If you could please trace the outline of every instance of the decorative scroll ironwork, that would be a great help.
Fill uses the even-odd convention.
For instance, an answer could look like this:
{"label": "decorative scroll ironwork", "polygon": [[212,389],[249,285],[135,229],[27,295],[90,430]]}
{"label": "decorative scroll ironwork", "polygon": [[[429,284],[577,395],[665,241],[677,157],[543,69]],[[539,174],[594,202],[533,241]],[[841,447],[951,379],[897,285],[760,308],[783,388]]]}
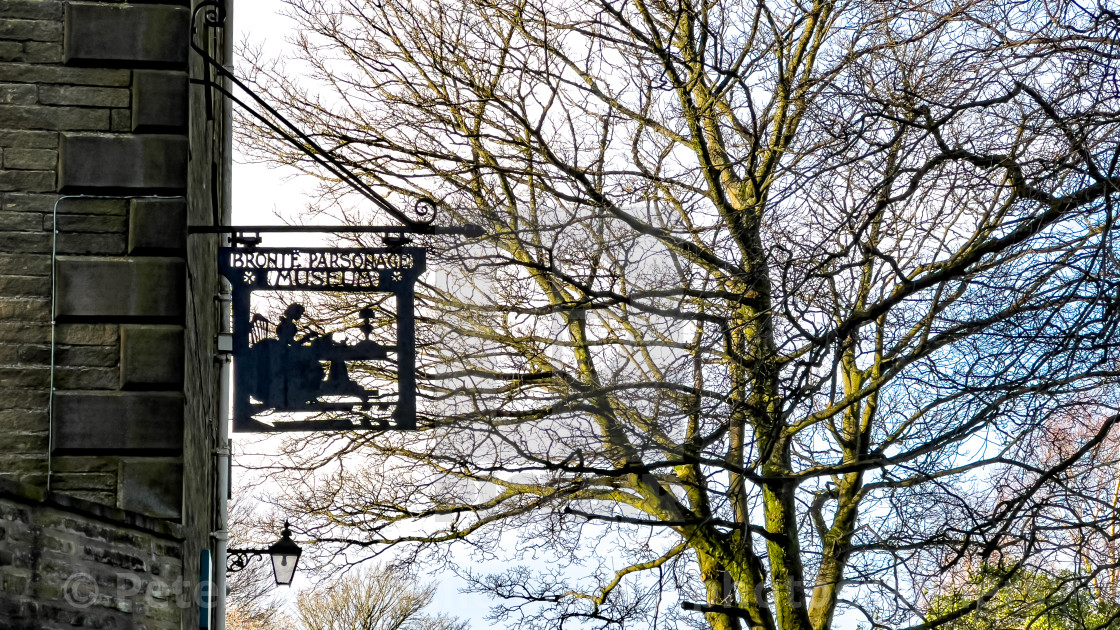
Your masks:
{"label": "decorative scroll ironwork", "polygon": [[204,23],[210,27],[223,27],[226,19],[226,11],[224,1],[218,0],[205,0],[197,5],[194,10],[194,15],[202,14],[204,18]]}
{"label": "decorative scroll ironwork", "polygon": [[229,548],[227,551],[227,560],[226,573],[236,573],[248,567],[249,563],[253,560],[263,560],[264,556],[269,552],[265,549],[239,549]]}
{"label": "decorative scroll ironwork", "polygon": [[[416,419],[414,283],[426,267],[425,249],[402,247],[372,248],[293,248],[227,247],[219,249],[219,272],[229,280],[233,293],[233,348],[234,394],[233,427],[235,432],[265,432],[374,429],[415,429]],[[291,301],[274,322],[252,310],[251,295],[255,291],[290,292],[392,293],[396,302],[396,344],[384,344],[372,339],[374,311],[369,305],[359,311],[361,338],[336,340],[335,333],[322,333],[301,327],[306,305]],[[366,386],[350,377],[350,363],[382,362],[395,369],[397,390],[396,397]],[[316,414],[317,418],[291,420],[279,416],[294,413]]]}

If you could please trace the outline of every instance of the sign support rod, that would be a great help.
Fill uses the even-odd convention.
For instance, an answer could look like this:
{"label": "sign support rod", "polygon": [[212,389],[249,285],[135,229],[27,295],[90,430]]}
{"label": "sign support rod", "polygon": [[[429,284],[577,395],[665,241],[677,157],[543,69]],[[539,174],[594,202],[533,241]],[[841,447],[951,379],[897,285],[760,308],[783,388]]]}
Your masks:
{"label": "sign support rod", "polygon": [[459,235],[469,237],[480,237],[485,235],[485,231],[481,226],[470,224],[463,226],[443,226],[418,224],[402,226],[349,226],[251,225],[236,226],[226,225],[200,225],[188,226],[188,234],[230,234],[253,233],[374,233],[397,234],[442,235]]}

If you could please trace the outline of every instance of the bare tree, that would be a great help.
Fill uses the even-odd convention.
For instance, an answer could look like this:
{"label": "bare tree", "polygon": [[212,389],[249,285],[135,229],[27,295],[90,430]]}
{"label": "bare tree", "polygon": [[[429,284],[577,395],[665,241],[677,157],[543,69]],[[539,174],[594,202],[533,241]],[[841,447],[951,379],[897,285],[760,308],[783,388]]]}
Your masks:
{"label": "bare tree", "polygon": [[467,630],[468,624],[446,615],[430,616],[421,612],[432,602],[436,592],[435,584],[418,585],[404,573],[384,567],[368,567],[355,569],[313,589],[302,592],[296,602],[297,615],[302,630]]}
{"label": "bare tree", "polygon": [[[450,564],[452,547],[510,561],[531,556],[539,563],[493,574],[465,572],[477,590],[499,598],[493,618],[528,628],[651,626],[699,622],[674,604],[696,598],[713,629],[826,630],[843,613],[879,627],[933,628],[963,618],[992,594],[986,591],[930,613],[925,589],[963,565],[996,567],[989,591],[1004,589],[1024,572],[1060,567],[1084,577],[1082,529],[1115,532],[1117,512],[1101,510],[1093,519],[1053,518],[1090,496],[1092,477],[1068,476],[1114,433],[1117,420],[1117,275],[1113,201],[1117,192],[1120,15],[1109,5],[1056,0],[799,1],[289,0],[299,72],[248,54],[247,72],[275,105],[363,178],[400,200],[439,199],[443,221],[482,223],[489,235],[477,242],[423,240],[433,251],[420,303],[422,429],[414,434],[315,435],[294,441],[274,472],[283,482],[282,502],[304,533],[325,542]],[[343,185],[248,120],[244,140],[261,158],[292,164],[322,178],[320,211],[349,221],[385,221],[354,209]],[[1103,418],[1054,457],[1034,457],[1055,418]],[[347,321],[365,304],[338,302],[332,316]]]}

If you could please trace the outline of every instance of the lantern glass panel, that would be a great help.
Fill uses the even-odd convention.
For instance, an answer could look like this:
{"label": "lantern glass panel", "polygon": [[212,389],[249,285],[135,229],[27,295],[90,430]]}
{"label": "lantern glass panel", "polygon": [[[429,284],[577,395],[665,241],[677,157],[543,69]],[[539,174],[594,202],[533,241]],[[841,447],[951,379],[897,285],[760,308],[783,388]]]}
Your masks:
{"label": "lantern glass panel", "polygon": [[273,565],[275,580],[278,585],[290,585],[293,580],[297,562],[299,558],[299,552],[294,553],[272,553],[271,558]]}

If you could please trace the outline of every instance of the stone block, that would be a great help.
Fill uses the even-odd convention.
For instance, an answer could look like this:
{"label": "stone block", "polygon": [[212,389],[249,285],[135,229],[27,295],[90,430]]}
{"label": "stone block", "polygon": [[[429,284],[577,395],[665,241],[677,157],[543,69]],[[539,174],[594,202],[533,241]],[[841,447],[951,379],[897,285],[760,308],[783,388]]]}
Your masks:
{"label": "stone block", "polygon": [[[66,492],[65,496],[72,497],[86,502],[109,506],[115,506],[116,501],[115,492],[79,491],[75,490]],[[66,623],[72,626],[81,626],[87,618],[78,613],[73,612],[68,608],[54,614],[59,616],[56,622],[64,628]],[[121,623],[119,616],[112,616],[106,613],[103,618],[111,618],[115,620],[109,623]]]}
{"label": "stone block", "polygon": [[37,101],[37,95],[38,91],[36,85],[26,84],[0,84],[0,104],[11,105],[34,105]]}
{"label": "stone block", "polygon": [[56,185],[55,171],[15,170],[0,170],[0,191],[48,192],[55,189]]}
{"label": "stone block", "polygon": [[130,201],[128,243],[128,253],[182,252],[186,249],[187,208],[185,198],[177,199],[134,199]]}
{"label": "stone block", "polygon": [[40,276],[6,276],[0,276],[0,294],[9,297],[48,297],[50,293],[50,283],[49,278]]}
{"label": "stone block", "polygon": [[42,131],[33,131],[5,130],[0,132],[0,147],[41,148],[56,148],[58,144],[58,135],[56,132]]}
{"label": "stone block", "polygon": [[0,61],[21,61],[23,56],[23,47],[20,42],[10,41],[0,41]]}
{"label": "stone block", "polygon": [[189,48],[189,11],[183,7],[160,5],[117,5],[87,2],[71,2],[66,5],[64,18],[65,28],[65,55],[67,64],[106,64],[114,62],[129,66],[145,64],[182,67],[186,64]]}
{"label": "stone block", "polygon": [[[33,194],[7,193],[0,195],[0,211],[8,212],[29,213],[33,212],[50,214],[59,195],[51,194]],[[49,230],[49,226],[43,229]]]}
{"label": "stone block", "polygon": [[98,107],[128,107],[130,100],[130,91],[126,88],[88,86],[44,85],[39,88],[39,103],[47,105],[72,105]]}
{"label": "stone block", "polygon": [[131,110],[124,108],[111,110],[110,130],[116,133],[132,131],[131,118]]}
{"label": "stone block", "polygon": [[0,431],[6,432],[41,432],[47,430],[49,426],[49,420],[45,408],[39,410],[17,409],[8,409],[0,410]]}
{"label": "stone block", "polygon": [[0,267],[6,274],[19,275],[50,275],[51,271],[51,263],[49,255],[20,255],[0,254]]}
{"label": "stone block", "polygon": [[67,324],[57,325],[55,333],[57,343],[73,345],[112,345],[117,343],[119,339],[119,326],[115,324],[93,324],[79,323]]}
{"label": "stone block", "polygon": [[[16,483],[22,488],[39,492],[40,496],[44,496],[46,481],[46,474],[47,462],[46,457],[32,453],[4,455],[0,453],[0,470],[4,479]],[[34,625],[28,625],[27,630],[35,630]],[[0,561],[3,561],[3,552],[0,552]],[[0,613],[0,620],[5,617]]]}
{"label": "stone block", "polygon": [[183,259],[163,258],[93,258],[60,256],[57,261],[56,290],[56,316],[66,318],[144,318],[179,321],[183,318],[185,297],[185,267]]}
{"label": "stone block", "polygon": [[124,233],[60,233],[57,240],[57,253],[61,255],[99,255],[116,256],[124,254],[126,249],[126,239]]}
{"label": "stone block", "polygon": [[121,329],[120,372],[120,388],[125,389],[151,389],[157,387],[165,389],[181,389],[184,375],[184,332],[182,327],[176,326],[142,325],[123,325]]}
{"label": "stone block", "polygon": [[[25,343],[48,343],[50,339],[50,330],[49,323],[43,322],[38,323],[22,321],[0,321],[0,342]],[[12,386],[0,379],[0,388]]]}
{"label": "stone block", "polygon": [[19,60],[29,63],[41,64],[54,63],[62,63],[64,59],[64,51],[61,42],[39,42],[29,41],[24,43],[24,50]]}
{"label": "stone block", "polygon": [[52,235],[48,233],[36,232],[32,233],[26,232],[0,232],[0,251],[13,252],[50,254]]}
{"label": "stone block", "polygon": [[[41,214],[29,212],[6,212],[0,211],[0,231],[39,231],[44,229],[42,225],[43,221]],[[49,226],[45,229],[50,230]]]}
{"label": "stone block", "polygon": [[119,372],[118,368],[61,366],[55,365],[54,385],[58,388],[65,390],[116,390],[119,382]]}
{"label": "stone block", "polygon": [[60,144],[59,175],[59,189],[65,192],[86,190],[103,191],[107,189],[144,189],[151,191],[182,190],[186,188],[188,151],[186,136],[160,134],[132,135],[68,134],[63,132]]}
{"label": "stone block", "polygon": [[0,39],[11,41],[32,41],[51,42],[60,41],[62,34],[62,24],[54,20],[10,19],[6,16],[0,19]]}
{"label": "stone block", "polygon": [[3,159],[4,169],[45,170],[53,170],[57,165],[57,151],[50,149],[32,149],[11,148],[4,150]]}
{"label": "stone block", "polygon": [[179,461],[168,460],[126,460],[121,462],[120,466],[118,494],[121,508],[158,518],[179,519],[182,515],[183,481],[183,466]]}
{"label": "stone block", "polygon": [[133,131],[145,131],[175,129],[185,129],[187,125],[189,86],[187,73],[183,72],[152,70],[136,70],[133,74],[133,83],[131,103]]}
{"label": "stone block", "polygon": [[126,87],[130,84],[131,76],[130,71],[123,69],[95,68],[73,68],[20,63],[0,63],[0,81],[43,84],[52,83],[59,83],[77,85],[100,85]]}
{"label": "stone block", "polygon": [[117,199],[94,199],[72,198],[64,198],[58,200],[57,210],[59,214],[84,214],[89,215],[126,216],[128,207],[128,200],[123,198]]}
{"label": "stone block", "polygon": [[55,361],[57,366],[109,367],[114,367],[118,366],[119,353],[117,348],[113,346],[97,346],[81,345],[75,346],[57,345],[55,351]]}
{"label": "stone block", "polygon": [[71,492],[69,491],[93,491],[98,492],[115,491],[118,485],[117,475],[113,473],[96,472],[98,473],[75,472],[57,474],[52,477],[51,491]]}
{"label": "stone block", "polygon": [[123,235],[126,231],[127,223],[124,217],[111,215],[60,214],[55,217],[48,214],[42,214],[43,230],[48,231],[52,230],[52,221],[57,221],[58,231],[65,233],[113,233]]}
{"label": "stone block", "polygon": [[[45,365],[50,365],[50,356],[51,352],[49,346],[18,346],[20,347],[0,345],[0,362],[18,365],[30,365],[34,364]],[[9,349],[16,350],[11,361],[8,360],[7,354]]]}
{"label": "stone block", "polygon": [[53,408],[54,435],[53,439],[54,451],[66,454],[93,453],[177,453],[181,451],[183,440],[183,397],[177,393],[155,392],[92,392],[62,391],[54,395]]}
{"label": "stone block", "polygon": [[48,392],[22,389],[0,389],[0,400],[3,400],[9,411],[20,410],[31,410],[33,411],[46,409],[49,397]]}
{"label": "stone block", "polygon": [[47,431],[25,432],[5,431],[4,438],[4,450],[8,453],[24,453],[45,452],[49,439]]}
{"label": "stone block", "polygon": [[0,0],[0,15],[10,18],[51,20],[57,21],[62,15],[62,6],[61,2],[45,0]]}
{"label": "stone block", "polygon": [[0,298],[0,321],[49,321],[49,299],[38,298],[24,299],[18,299]]}
{"label": "stone block", "polygon": [[100,131],[109,129],[110,115],[108,110],[70,107],[9,105],[0,105],[0,127],[15,129],[38,130],[56,130]]}
{"label": "stone block", "polygon": [[119,468],[120,459],[112,456],[61,456],[52,459],[52,470],[57,472],[78,473],[111,473],[116,474]]}
{"label": "stone block", "polygon": [[[0,365],[18,365],[20,352],[22,348],[26,348],[27,346],[0,343]],[[3,411],[0,409],[0,418],[2,418]]]}

